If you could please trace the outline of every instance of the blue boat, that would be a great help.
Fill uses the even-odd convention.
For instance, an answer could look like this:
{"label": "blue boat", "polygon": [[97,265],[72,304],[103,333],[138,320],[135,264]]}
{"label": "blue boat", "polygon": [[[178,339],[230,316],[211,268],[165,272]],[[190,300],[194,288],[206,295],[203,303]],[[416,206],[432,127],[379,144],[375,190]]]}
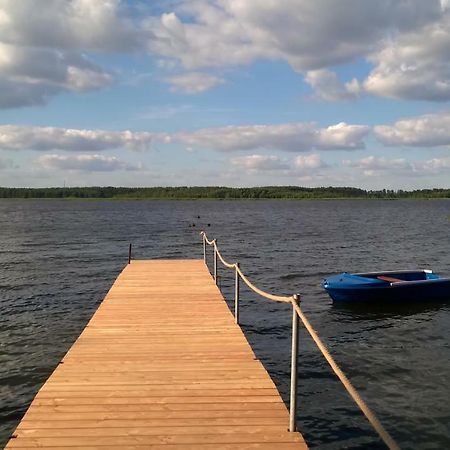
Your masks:
{"label": "blue boat", "polygon": [[394,271],[359,273],[349,273],[345,272],[341,274],[332,276],[323,280],[322,286],[334,301],[427,301],[450,300],[450,278],[443,278],[429,270],[421,270],[409,271]]}

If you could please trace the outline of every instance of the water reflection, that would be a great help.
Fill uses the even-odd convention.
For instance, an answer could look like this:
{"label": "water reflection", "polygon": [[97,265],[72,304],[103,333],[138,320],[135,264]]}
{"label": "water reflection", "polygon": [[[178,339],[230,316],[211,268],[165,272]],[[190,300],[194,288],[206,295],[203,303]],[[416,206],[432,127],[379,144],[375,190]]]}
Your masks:
{"label": "water reflection", "polygon": [[445,301],[422,301],[408,302],[404,301],[396,303],[389,301],[355,302],[332,302],[331,313],[335,315],[337,320],[343,317],[351,318],[351,320],[383,320],[389,318],[405,317],[420,314],[424,314],[438,311],[442,309],[449,310],[449,302]]}

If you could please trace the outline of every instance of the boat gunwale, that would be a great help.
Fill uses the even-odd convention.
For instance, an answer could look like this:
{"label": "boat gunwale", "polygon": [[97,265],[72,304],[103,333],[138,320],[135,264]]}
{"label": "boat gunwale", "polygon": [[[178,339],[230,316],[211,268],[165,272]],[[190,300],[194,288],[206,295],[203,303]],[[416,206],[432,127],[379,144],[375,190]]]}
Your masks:
{"label": "boat gunwale", "polygon": [[416,269],[414,270],[403,269],[399,270],[376,271],[368,272],[344,272],[341,274],[345,274],[358,276],[370,278],[373,276],[377,276],[397,274],[421,273],[438,275],[433,272],[433,270],[429,269]]}

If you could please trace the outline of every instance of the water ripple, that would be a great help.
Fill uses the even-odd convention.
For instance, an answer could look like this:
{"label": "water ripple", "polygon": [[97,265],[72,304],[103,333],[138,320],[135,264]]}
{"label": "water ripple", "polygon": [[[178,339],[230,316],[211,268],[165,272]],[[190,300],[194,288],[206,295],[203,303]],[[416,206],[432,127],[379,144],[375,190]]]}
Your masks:
{"label": "water ripple", "polygon": [[[162,202],[0,201],[0,362],[0,445],[14,429],[36,392],[77,337],[127,261],[129,241],[136,258],[202,258],[198,232],[203,228],[218,240],[225,259],[239,262],[252,281],[263,288],[278,293],[301,293],[303,309],[348,376],[403,449],[450,448],[449,366],[450,356],[450,308],[448,304],[368,305],[334,305],[320,287],[321,280],[329,274],[345,271],[361,271],[390,268],[429,267],[450,276],[450,243],[448,238],[450,207],[449,201],[326,201],[289,202],[271,201],[227,202],[205,201]],[[300,329],[299,425],[311,447],[323,449],[360,448],[383,449],[379,440],[347,395],[305,331]],[[242,286],[241,317],[243,329],[254,350],[273,378],[286,402],[289,397],[291,307],[260,299]],[[232,307],[233,274],[220,268],[222,288]]]}

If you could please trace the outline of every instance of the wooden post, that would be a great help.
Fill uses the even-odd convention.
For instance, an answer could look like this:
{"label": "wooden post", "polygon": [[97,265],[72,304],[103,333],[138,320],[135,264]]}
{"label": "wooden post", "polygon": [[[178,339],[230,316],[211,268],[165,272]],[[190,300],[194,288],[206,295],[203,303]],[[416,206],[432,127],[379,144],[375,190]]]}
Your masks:
{"label": "wooden post", "polygon": [[130,242],[129,246],[128,259],[128,264],[132,263],[131,262],[132,249],[132,245]]}
{"label": "wooden post", "polygon": [[[289,432],[296,432],[296,422],[297,400],[297,380],[298,350],[298,315],[293,304],[292,311],[293,309],[292,324],[292,341],[291,364],[291,377],[290,400]],[[299,301],[299,297],[296,293],[294,296],[294,300],[298,305]]]}
{"label": "wooden post", "polygon": [[205,234],[202,234],[203,242],[203,251],[204,263],[207,264],[206,251],[206,239]]}
{"label": "wooden post", "polygon": [[217,271],[218,267],[217,260],[217,240],[216,238],[214,245],[214,280],[216,284],[217,286],[218,284],[218,280]]}
{"label": "wooden post", "polygon": [[240,288],[239,283],[240,279],[239,272],[238,274],[239,263],[236,263],[235,274],[235,323],[239,325],[239,304]]}

